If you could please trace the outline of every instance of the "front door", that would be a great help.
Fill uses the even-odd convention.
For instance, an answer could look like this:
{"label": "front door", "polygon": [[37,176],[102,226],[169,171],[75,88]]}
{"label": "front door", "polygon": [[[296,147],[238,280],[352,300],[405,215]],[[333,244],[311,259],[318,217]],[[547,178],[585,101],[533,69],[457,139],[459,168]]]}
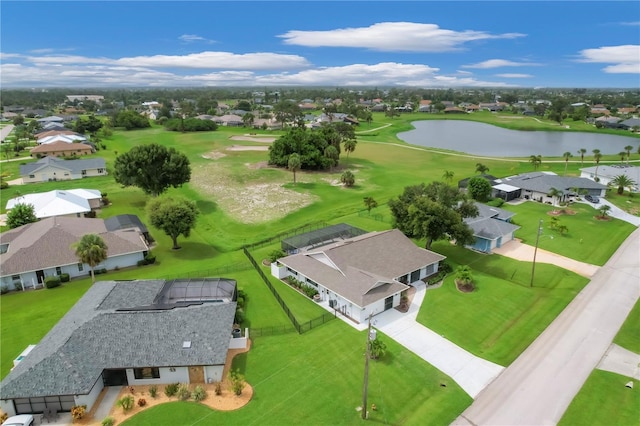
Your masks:
{"label": "front door", "polygon": [[204,367],[202,366],[190,366],[189,369],[189,383],[204,383]]}
{"label": "front door", "polygon": [[393,306],[393,296],[392,296],[385,298],[385,307],[384,309],[385,311],[391,309]]}
{"label": "front door", "polygon": [[128,386],[128,381],[125,369],[118,369],[116,370],[103,370],[103,380],[104,386]]}
{"label": "front door", "polygon": [[41,284],[43,284],[45,279],[45,276],[43,270],[37,270],[36,272],[37,282]]}
{"label": "front door", "polygon": [[410,283],[412,283],[418,281],[420,278],[420,270],[416,270],[412,272],[410,276]]}

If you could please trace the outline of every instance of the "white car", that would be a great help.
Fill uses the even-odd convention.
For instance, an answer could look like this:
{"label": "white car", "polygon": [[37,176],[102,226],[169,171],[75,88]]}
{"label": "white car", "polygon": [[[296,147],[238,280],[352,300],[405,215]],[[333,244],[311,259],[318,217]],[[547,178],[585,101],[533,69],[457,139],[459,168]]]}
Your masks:
{"label": "white car", "polygon": [[34,426],[34,417],[28,413],[23,415],[13,416],[7,419],[1,426]]}

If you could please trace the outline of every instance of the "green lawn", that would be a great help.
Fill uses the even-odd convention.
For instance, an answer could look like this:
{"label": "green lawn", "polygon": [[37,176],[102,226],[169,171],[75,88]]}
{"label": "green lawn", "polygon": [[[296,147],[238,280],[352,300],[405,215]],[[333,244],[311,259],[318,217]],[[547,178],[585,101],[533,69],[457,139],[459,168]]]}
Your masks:
{"label": "green lawn", "polygon": [[484,255],[439,242],[434,250],[447,256],[447,261],[454,266],[463,264],[471,266],[477,289],[471,293],[462,293],[456,289],[453,273],[446,278],[442,287],[428,290],[417,318],[419,322],[472,353],[506,367],[520,355],[555,318],[587,283],[587,279],[552,265],[542,264],[537,265],[535,286],[530,288],[531,264],[496,255]]}
{"label": "green lawn", "polygon": [[[637,390],[640,385],[640,381],[602,370],[594,370],[589,377],[566,411],[559,423],[560,426],[588,425],[593,426],[609,426],[614,425],[637,426],[640,422],[640,394]],[[629,381],[633,382],[633,389],[628,389],[625,385]]]}
{"label": "green lawn", "polygon": [[526,244],[535,245],[537,228],[540,220],[543,220],[543,228],[539,243],[539,247],[579,261],[597,265],[603,265],[622,243],[636,228],[627,222],[615,219],[604,221],[594,218],[598,214],[597,210],[586,204],[580,203],[573,203],[569,208],[577,213],[573,215],[564,215],[558,216],[559,224],[567,226],[569,232],[563,235],[549,228],[551,217],[548,213],[557,208],[546,204],[534,202],[528,202],[517,205],[511,205],[505,204],[501,207],[516,214],[511,221],[522,227],[514,234]]}
{"label": "green lawn", "polygon": [[[235,365],[245,372],[246,379],[254,387],[254,397],[246,407],[232,412],[222,412],[192,408],[185,403],[172,403],[150,409],[123,423],[130,426],[158,424],[158,418],[168,419],[166,424],[175,424],[169,419],[175,419],[179,424],[189,417],[192,423],[221,424],[273,425],[278,424],[349,425],[362,422],[356,407],[361,406],[364,364],[363,353],[366,333],[355,330],[340,321],[333,321],[302,335],[292,334],[257,338],[251,351],[237,357]],[[370,421],[383,424],[436,425],[448,424],[473,401],[448,377],[390,339],[380,336],[387,344],[389,353],[381,360],[370,363],[368,402],[376,404],[378,409],[370,414]]]}
{"label": "green lawn", "polygon": [[[640,340],[638,337],[638,332],[640,329],[640,300],[638,300],[629,315],[614,339],[613,343],[633,352],[640,354]],[[637,285],[637,283],[630,282],[629,285]]]}

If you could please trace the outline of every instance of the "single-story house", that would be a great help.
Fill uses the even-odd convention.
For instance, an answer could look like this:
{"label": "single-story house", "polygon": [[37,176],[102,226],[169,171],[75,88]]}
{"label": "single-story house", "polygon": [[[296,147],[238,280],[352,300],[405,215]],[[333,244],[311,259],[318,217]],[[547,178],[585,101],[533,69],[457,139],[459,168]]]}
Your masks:
{"label": "single-story house", "polygon": [[141,221],[137,215],[129,214],[124,214],[111,217],[104,220],[105,225],[108,231],[115,231],[123,229],[135,229],[139,230],[147,245],[151,245],[154,241],[149,232],[145,224]]}
{"label": "single-story house", "polygon": [[33,163],[25,164],[20,166],[20,174],[24,183],[28,183],[41,182],[55,180],[71,180],[94,176],[103,176],[107,175],[105,159],[101,158],[70,160],[64,160],[47,156]]}
{"label": "single-story house", "polygon": [[7,212],[14,208],[17,204],[29,204],[33,206],[36,217],[40,219],[57,216],[58,217],[79,217],[101,207],[101,202],[102,196],[100,190],[88,189],[71,189],[69,190],[56,190],[40,193],[27,194],[8,200],[6,207]]}
{"label": "single-story house", "polygon": [[[514,194],[520,191],[520,198],[528,199],[541,202],[550,203],[561,202],[570,200],[579,193],[583,192],[586,194],[602,197],[606,195],[607,186],[583,177],[571,177],[559,176],[551,172],[531,172],[499,179],[495,180],[494,191],[494,197],[497,191],[504,193],[507,198],[503,199],[512,199],[509,194]],[[563,193],[557,200],[548,195],[553,187]]]}
{"label": "single-story house", "polygon": [[460,108],[452,106],[453,107],[448,107],[444,109],[444,113],[447,114],[464,114],[468,113],[464,110]]}
{"label": "single-story house", "polygon": [[44,125],[44,124],[52,122],[58,123],[62,123],[64,122],[64,118],[63,117],[55,116],[47,116],[49,117],[45,117],[35,120],[38,122]]}
{"label": "single-story house", "polygon": [[52,143],[40,145],[34,148],[30,152],[31,157],[44,156],[74,156],[89,155],[93,153],[94,149],[91,145],[80,143],[69,143],[61,141],[57,141]]}
{"label": "single-story house", "polygon": [[627,130],[632,130],[635,128],[640,128],[640,118],[630,118],[628,119],[623,121],[619,123],[618,124],[619,128],[621,128]]}
{"label": "single-story house", "polygon": [[369,317],[398,306],[401,301],[401,293],[409,288],[411,284],[438,272],[439,263],[446,257],[417,246],[398,229],[380,232],[372,232],[323,245],[314,244],[313,248],[299,250],[296,254],[284,257],[271,265],[271,274],[280,280],[291,276],[317,289],[319,293],[320,303],[324,303],[359,323],[365,322]]}
{"label": "single-story house", "polygon": [[458,188],[463,190],[467,190],[469,180],[473,178],[479,177],[483,178],[493,185],[498,178],[492,175],[483,173],[484,174],[477,175],[462,179],[458,181]]}
{"label": "single-story house", "polygon": [[214,117],[213,120],[216,124],[224,126],[233,127],[242,127],[244,124],[242,117],[232,114],[224,114],[226,115],[218,116]]}
{"label": "single-story house", "polygon": [[506,210],[476,202],[475,204],[479,212],[478,216],[471,218],[465,218],[464,221],[472,230],[476,239],[475,243],[466,247],[479,251],[489,253],[495,248],[499,248],[507,242],[513,240],[515,231],[521,227],[510,223],[512,217],[515,213],[510,212]]}
{"label": "single-story house", "polygon": [[[40,139],[51,136],[62,135],[70,135],[83,136],[69,129],[60,129],[59,127],[55,129],[44,129],[36,133],[36,139]],[[58,124],[54,123],[53,126],[59,126]]]}
{"label": "single-story house", "polygon": [[237,297],[235,280],[222,278],[196,279],[167,281],[162,280],[106,281],[94,284],[51,330],[46,336],[18,360],[14,361],[15,366],[0,384],[0,409],[10,415],[33,413],[42,413],[46,408],[68,413],[74,405],[86,405],[87,411],[91,410],[105,386],[154,385],[160,386],[172,383],[211,383],[222,380],[228,352],[235,340],[246,340],[231,337]]}
{"label": "single-story house", "polygon": [[88,264],[80,263],[72,246],[86,234],[98,234],[108,246],[108,258],[95,267],[97,269],[113,269],[134,266],[147,255],[149,249],[138,229],[132,228],[108,232],[103,219],[51,217],[10,230],[0,234],[0,276],[1,286],[6,287],[10,290],[22,287],[35,287],[43,283],[46,276],[53,276],[67,273],[71,278],[90,275],[90,268]]}
{"label": "single-story house", "polygon": [[581,177],[594,180],[596,176],[596,168],[597,170],[597,176],[601,184],[609,185],[613,179],[620,175],[624,175],[636,183],[632,188],[632,192],[638,192],[640,183],[640,167],[626,164],[615,164],[611,165],[601,165],[592,167],[582,168],[580,169],[581,173]]}

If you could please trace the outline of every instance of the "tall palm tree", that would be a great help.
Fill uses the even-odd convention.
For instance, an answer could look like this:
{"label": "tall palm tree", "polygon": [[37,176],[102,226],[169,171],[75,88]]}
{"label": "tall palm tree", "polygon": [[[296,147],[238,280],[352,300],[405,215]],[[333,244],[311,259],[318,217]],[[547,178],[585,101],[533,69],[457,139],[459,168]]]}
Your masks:
{"label": "tall palm tree", "polygon": [[566,175],[567,171],[568,164],[569,158],[570,158],[574,155],[571,154],[571,152],[565,152],[564,151],[563,156],[565,160],[565,168],[564,175]]}
{"label": "tall palm tree", "polygon": [[369,215],[370,215],[371,208],[372,209],[378,206],[378,204],[377,202],[374,198],[369,196],[370,197],[364,197],[364,201],[363,199],[366,208],[367,208]]}
{"label": "tall palm tree", "polygon": [[631,191],[632,187],[636,185],[635,181],[627,176],[622,174],[616,176],[610,181],[610,185],[617,186],[617,194],[622,195],[624,191],[624,187]]}
{"label": "tall palm tree", "polygon": [[597,176],[598,171],[599,163],[602,157],[602,155],[599,149],[594,149],[593,151],[592,149],[594,159],[596,163],[595,180],[598,181],[599,181],[598,174]]}
{"label": "tall palm tree", "polygon": [[628,165],[629,163],[631,150],[634,148],[630,145],[628,145],[624,147],[624,148],[626,152],[627,162]]}
{"label": "tall palm tree", "polygon": [[450,184],[452,181],[454,176],[454,172],[449,170],[445,170],[442,177],[446,182]]}
{"label": "tall palm tree", "polygon": [[537,170],[539,166],[540,166],[542,162],[542,158],[541,155],[531,155],[529,159],[529,161],[533,166],[535,171],[536,170]]}
{"label": "tall palm tree", "polygon": [[618,155],[620,156],[621,162],[622,163],[623,163],[627,154],[625,151],[620,151]]}
{"label": "tall palm tree", "polygon": [[292,171],[293,175],[293,182],[295,185],[296,181],[296,173],[301,167],[301,159],[299,155],[300,154],[294,153],[289,156],[287,168]]}
{"label": "tall palm tree", "polygon": [[344,149],[347,154],[347,161],[348,163],[349,154],[355,150],[357,144],[357,140],[355,139],[348,139],[344,141]]}
{"label": "tall palm tree", "polygon": [[95,234],[86,234],[74,245],[75,249],[75,253],[81,263],[88,264],[90,268],[92,283],[95,283],[95,277],[94,268],[108,257],[107,253],[108,247],[100,236]]}
{"label": "tall palm tree", "polygon": [[582,148],[578,150],[579,155],[580,153],[581,159],[581,167],[583,166],[584,158],[585,153],[586,155],[587,150],[583,148]]}

